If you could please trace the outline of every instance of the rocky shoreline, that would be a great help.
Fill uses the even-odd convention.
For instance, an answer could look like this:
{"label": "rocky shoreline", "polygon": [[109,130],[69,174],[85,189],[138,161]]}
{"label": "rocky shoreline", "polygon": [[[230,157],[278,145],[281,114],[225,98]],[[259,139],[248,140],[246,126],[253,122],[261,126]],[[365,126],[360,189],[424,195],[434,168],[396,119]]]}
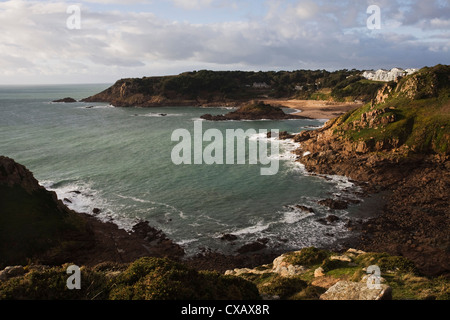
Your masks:
{"label": "rocky shoreline", "polygon": [[364,223],[353,227],[360,231],[360,236],[351,244],[361,250],[386,253],[403,256],[413,261],[422,273],[431,276],[450,273],[449,233],[450,227],[449,222],[450,214],[448,210],[448,194],[450,194],[450,164],[448,156],[438,155],[411,155],[407,157],[396,156],[395,150],[385,154],[378,154],[355,148],[353,144],[334,135],[334,121],[329,121],[323,128],[313,131],[306,131],[295,137],[294,141],[301,142],[301,146],[297,151],[298,161],[305,165],[308,171],[323,174],[342,175],[359,182],[366,195],[382,193],[386,204],[375,217]]}

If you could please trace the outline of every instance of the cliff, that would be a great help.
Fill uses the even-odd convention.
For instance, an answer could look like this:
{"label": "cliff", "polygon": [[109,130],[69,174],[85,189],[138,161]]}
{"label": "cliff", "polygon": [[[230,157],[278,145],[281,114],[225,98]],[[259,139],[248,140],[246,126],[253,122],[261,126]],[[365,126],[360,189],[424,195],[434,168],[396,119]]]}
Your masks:
{"label": "cliff", "polygon": [[117,262],[130,262],[142,256],[171,257],[175,259],[183,256],[184,251],[159,231],[142,222],[135,225],[131,234],[111,223],[104,223],[87,214],[75,212],[66,207],[62,201],[58,200],[57,195],[42,187],[27,168],[4,156],[0,156],[0,267],[13,264],[23,264],[29,261],[48,264],[61,264],[67,262],[71,262],[90,265],[108,261]]}
{"label": "cliff", "polygon": [[379,91],[375,100],[338,118],[329,121],[319,130],[303,132],[294,139],[302,144],[298,152],[300,162],[304,164],[309,171],[331,174],[345,175],[355,180],[368,183],[363,185],[371,192],[384,190],[387,203],[380,215],[369,222],[363,228],[364,234],[360,241],[363,248],[373,251],[382,251],[405,256],[413,260],[424,273],[431,274],[449,273],[450,267],[450,240],[448,236],[450,216],[448,198],[450,191],[450,164],[448,160],[450,151],[450,66],[439,65],[431,68],[425,68],[394,83],[387,84]]}

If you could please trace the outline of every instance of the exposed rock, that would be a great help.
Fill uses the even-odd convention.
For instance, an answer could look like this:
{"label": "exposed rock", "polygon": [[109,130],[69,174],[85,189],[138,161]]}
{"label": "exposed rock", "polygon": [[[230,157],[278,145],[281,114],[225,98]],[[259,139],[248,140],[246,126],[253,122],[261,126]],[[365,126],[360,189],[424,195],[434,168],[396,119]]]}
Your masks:
{"label": "exposed rock", "polygon": [[320,296],[320,300],[392,300],[392,288],[386,285],[381,284],[379,289],[373,288],[369,288],[366,283],[362,283],[347,281],[340,281],[328,289],[325,293]]}
{"label": "exposed rock", "polygon": [[314,273],[314,277],[320,277],[325,276],[324,269],[321,267],[317,267],[319,268],[315,269]]}
{"label": "exposed rock", "polygon": [[318,201],[318,204],[329,207],[330,209],[339,210],[346,209],[348,208],[348,204],[346,201],[340,200],[328,199],[324,199],[326,200],[322,200]]}
{"label": "exposed rock", "polygon": [[240,247],[237,251],[238,253],[243,254],[251,252],[259,251],[267,247],[267,245],[266,245],[269,240],[266,238],[261,238],[263,239],[258,239],[258,240],[244,245]]}
{"label": "exposed rock", "polygon": [[255,274],[275,273],[283,277],[293,277],[302,274],[308,270],[306,267],[298,265],[294,265],[286,260],[287,256],[288,255],[284,254],[277,257],[273,260],[272,265],[267,264],[253,269],[247,268],[237,268],[232,270],[228,270],[224,273],[227,275],[233,275],[237,276],[248,273]]}
{"label": "exposed rock", "polygon": [[235,235],[231,234],[224,234],[223,236],[222,234],[221,240],[232,241],[236,240],[239,238]]}
{"label": "exposed rock", "polygon": [[330,260],[336,260],[346,262],[352,262],[352,260],[349,256],[344,254],[344,255],[336,256],[332,256],[331,255]]}
{"label": "exposed rock", "polygon": [[314,209],[306,206],[300,205],[295,205],[295,208],[299,209],[303,211],[311,213],[315,213]]}
{"label": "exposed rock", "polygon": [[78,101],[70,97],[67,97],[62,99],[52,101],[52,102],[59,103],[73,103]]}
{"label": "exposed rock", "polygon": [[24,273],[25,275],[25,271],[23,267],[24,266],[8,266],[6,267],[0,271],[0,281],[5,281],[9,279],[10,278],[23,275]]}
{"label": "exposed rock", "polygon": [[297,119],[305,119],[305,117],[290,114],[286,114],[280,107],[275,107],[268,104],[262,102],[254,101],[250,103],[241,107],[237,110],[224,115],[216,115],[206,114],[201,116],[201,118],[206,120],[213,121],[240,120],[254,120],[269,119],[274,120]]}
{"label": "exposed rock", "polygon": [[[291,139],[296,135],[290,134],[286,131],[281,131],[283,132],[279,132],[278,137],[279,140],[284,140]],[[267,134],[267,138],[271,138],[272,136],[272,131],[269,131]]]}

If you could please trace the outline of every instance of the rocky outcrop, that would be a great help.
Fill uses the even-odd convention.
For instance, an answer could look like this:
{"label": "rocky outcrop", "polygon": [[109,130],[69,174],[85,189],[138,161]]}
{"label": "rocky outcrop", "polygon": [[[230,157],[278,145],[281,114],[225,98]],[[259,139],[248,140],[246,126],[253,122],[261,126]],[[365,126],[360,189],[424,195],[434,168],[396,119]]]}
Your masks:
{"label": "rocky outcrop", "polygon": [[266,119],[275,120],[298,119],[305,119],[305,117],[290,114],[286,114],[281,108],[272,106],[262,102],[254,101],[250,103],[241,107],[237,110],[224,115],[216,115],[206,114],[201,116],[202,119],[210,121],[216,121],[239,120],[257,120]]}
{"label": "rocky outcrop", "polygon": [[70,97],[66,97],[66,98],[55,100],[51,102],[60,103],[74,103],[78,101]]}
{"label": "rocky outcrop", "polygon": [[392,300],[392,287],[385,285],[379,285],[379,288],[375,288],[369,287],[366,283],[346,281],[339,281],[320,296],[320,300]]}
{"label": "rocky outcrop", "polygon": [[[427,68],[402,79],[381,105],[369,104],[338,118],[328,121],[321,129],[303,132],[295,137],[294,141],[300,142],[300,148],[295,152],[308,171],[324,174],[333,174],[346,176],[357,182],[367,193],[377,193],[383,191],[384,208],[376,213],[376,217],[362,225],[361,247],[370,251],[386,251],[392,254],[405,256],[413,260],[423,273],[430,275],[450,273],[449,239],[448,234],[450,217],[448,198],[450,192],[449,127],[443,123],[449,118],[448,97],[450,69],[448,66],[437,66],[433,68]],[[435,96],[439,96],[440,102],[436,102]],[[431,142],[438,137],[443,140]],[[425,104],[422,97],[428,97]],[[415,99],[422,96],[420,101]]]}

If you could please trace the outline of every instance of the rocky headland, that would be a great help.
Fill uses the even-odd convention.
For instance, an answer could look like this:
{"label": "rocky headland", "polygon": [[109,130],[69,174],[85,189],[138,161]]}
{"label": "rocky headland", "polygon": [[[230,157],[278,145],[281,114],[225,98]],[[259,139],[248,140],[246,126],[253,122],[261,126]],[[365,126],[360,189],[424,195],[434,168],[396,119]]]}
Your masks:
{"label": "rocky headland", "polygon": [[381,193],[387,203],[377,216],[361,226],[362,235],[359,240],[359,248],[370,251],[385,252],[406,257],[412,260],[423,273],[429,275],[449,274],[450,268],[450,216],[448,194],[450,194],[450,165],[449,161],[450,147],[450,66],[437,66],[432,68],[425,68],[403,79],[397,83],[388,85],[381,89],[375,100],[371,103],[328,122],[321,129],[302,132],[293,139],[302,145],[297,151],[299,161],[305,165],[308,171],[326,174],[344,175],[360,183],[367,193]]}

